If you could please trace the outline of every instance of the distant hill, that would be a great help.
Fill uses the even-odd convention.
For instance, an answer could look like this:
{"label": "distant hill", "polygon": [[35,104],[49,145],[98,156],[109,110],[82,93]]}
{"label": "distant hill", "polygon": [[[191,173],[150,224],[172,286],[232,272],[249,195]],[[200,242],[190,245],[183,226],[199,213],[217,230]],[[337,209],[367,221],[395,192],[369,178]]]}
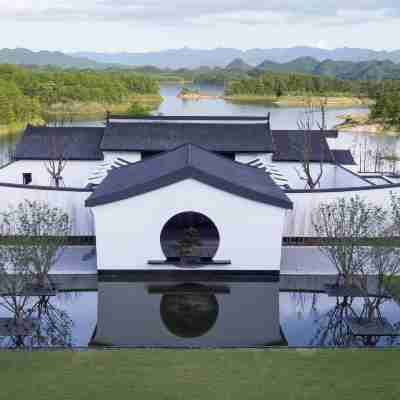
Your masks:
{"label": "distant hill", "polygon": [[106,53],[86,52],[74,53],[73,56],[82,57],[102,63],[112,63],[136,66],[152,65],[159,68],[170,68],[174,69],[183,68],[197,68],[201,66],[218,67],[223,68],[235,59],[241,59],[245,63],[254,66],[258,65],[265,60],[269,60],[277,63],[286,63],[301,58],[312,58],[320,62],[326,60],[359,62],[376,60],[381,61],[389,60],[395,63],[400,63],[400,50],[392,51],[378,51],[366,49],[350,48],[341,48],[330,50],[313,47],[299,47],[264,49],[251,49],[245,51],[233,48],[197,49],[186,48],[167,50],[155,52],[129,53]]}
{"label": "distant hill", "polygon": [[61,52],[42,51],[34,52],[30,50],[22,48],[15,49],[0,49],[0,64],[13,64],[31,66],[47,66],[49,65],[64,68],[91,69],[105,69],[112,66],[108,64],[104,64],[85,58],[68,55]]}
{"label": "distant hill", "polygon": [[266,71],[284,73],[301,73],[322,76],[327,76],[341,79],[352,80],[371,80],[394,79],[400,79],[400,65],[388,60],[384,61],[367,61],[361,62],[339,61],[327,60],[320,62],[315,59],[308,57],[304,57],[285,63],[278,63],[268,60],[263,62],[255,68],[255,71],[262,72]]}
{"label": "distant hill", "polygon": [[238,72],[246,72],[252,70],[253,68],[252,66],[246,63],[240,58],[236,58],[225,67],[226,72],[227,71]]}

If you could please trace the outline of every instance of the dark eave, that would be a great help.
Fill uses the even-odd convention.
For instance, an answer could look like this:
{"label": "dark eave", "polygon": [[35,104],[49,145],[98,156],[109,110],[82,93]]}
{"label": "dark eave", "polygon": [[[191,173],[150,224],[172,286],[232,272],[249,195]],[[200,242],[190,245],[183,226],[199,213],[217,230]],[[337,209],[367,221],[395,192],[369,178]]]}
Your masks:
{"label": "dark eave", "polygon": [[193,179],[222,190],[251,200],[291,210],[293,206],[291,201],[264,171],[224,158],[189,143],[174,150],[128,166],[113,170],[109,174],[86,201],[86,206],[93,207],[122,200],[158,189],[186,179]]}

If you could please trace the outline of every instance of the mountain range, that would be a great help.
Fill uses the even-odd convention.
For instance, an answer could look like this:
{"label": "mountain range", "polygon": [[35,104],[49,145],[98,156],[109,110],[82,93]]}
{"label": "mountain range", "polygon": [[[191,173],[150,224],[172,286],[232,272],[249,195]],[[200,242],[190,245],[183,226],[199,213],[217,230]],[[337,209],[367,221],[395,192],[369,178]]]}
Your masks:
{"label": "mountain range", "polygon": [[396,63],[400,63],[400,50],[390,51],[379,51],[367,49],[351,48],[339,48],[331,50],[323,49],[315,47],[302,47],[259,49],[242,50],[231,48],[218,48],[206,50],[200,49],[193,49],[186,47],[181,49],[166,50],[154,52],[130,53],[126,52],[122,53],[108,53],[86,52],[73,53],[72,56],[79,57],[83,57],[101,63],[121,64],[131,66],[139,66],[150,65],[162,68],[170,68],[174,69],[183,68],[196,68],[201,66],[218,67],[224,67],[234,59],[240,59],[252,66],[256,66],[266,60],[278,63],[286,63],[304,57],[311,57],[320,62],[325,60],[358,62],[375,60],[380,61],[388,60]]}
{"label": "mountain range", "polygon": [[253,70],[258,71],[268,71],[282,73],[300,73],[321,76],[326,76],[340,79],[351,80],[372,80],[395,79],[400,79],[400,65],[388,60],[382,61],[375,60],[358,62],[325,60],[321,62],[311,57],[302,57],[286,63],[278,63],[268,60],[261,63]]}
{"label": "mountain range", "polygon": [[0,50],[0,64],[11,64],[31,66],[55,66],[63,68],[92,69],[105,69],[111,67],[109,64],[97,62],[84,57],[79,57],[68,55],[64,53],[55,51],[40,51],[36,52],[23,48],[9,49],[5,48]]}

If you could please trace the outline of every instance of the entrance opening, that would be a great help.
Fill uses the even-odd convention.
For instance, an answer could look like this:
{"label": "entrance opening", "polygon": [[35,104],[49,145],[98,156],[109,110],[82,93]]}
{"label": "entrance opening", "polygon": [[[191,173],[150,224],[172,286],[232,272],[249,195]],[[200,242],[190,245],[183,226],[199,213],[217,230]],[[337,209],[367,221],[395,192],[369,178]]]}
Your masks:
{"label": "entrance opening", "polygon": [[216,225],[205,215],[195,212],[185,212],[176,215],[166,222],[162,230],[160,239],[163,252],[168,261],[174,261],[191,260],[194,262],[207,262],[212,260],[216,254],[219,246],[220,237]]}

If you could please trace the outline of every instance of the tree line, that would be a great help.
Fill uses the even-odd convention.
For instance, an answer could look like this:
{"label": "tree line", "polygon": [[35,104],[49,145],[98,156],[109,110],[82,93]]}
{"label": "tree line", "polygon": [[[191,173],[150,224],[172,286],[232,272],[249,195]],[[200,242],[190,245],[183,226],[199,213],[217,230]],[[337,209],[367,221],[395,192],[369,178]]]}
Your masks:
{"label": "tree line", "polygon": [[32,70],[12,65],[0,65],[0,124],[11,124],[17,122],[26,122],[40,116],[42,111],[51,106],[58,103],[79,102],[83,103],[94,102],[109,104],[119,104],[128,100],[131,95],[154,94],[159,94],[159,83],[153,78],[132,72],[124,71],[81,71],[71,70],[67,71],[61,70]]}
{"label": "tree line", "polygon": [[298,96],[305,96],[309,95],[322,96],[335,96],[340,95],[360,97],[365,97],[375,99],[381,91],[383,87],[400,87],[399,81],[351,81],[332,78],[301,74],[288,73],[288,74],[268,72],[254,78],[234,80],[228,83],[225,88],[225,94],[231,96],[247,95],[252,96],[274,96],[279,97],[287,95]]}

